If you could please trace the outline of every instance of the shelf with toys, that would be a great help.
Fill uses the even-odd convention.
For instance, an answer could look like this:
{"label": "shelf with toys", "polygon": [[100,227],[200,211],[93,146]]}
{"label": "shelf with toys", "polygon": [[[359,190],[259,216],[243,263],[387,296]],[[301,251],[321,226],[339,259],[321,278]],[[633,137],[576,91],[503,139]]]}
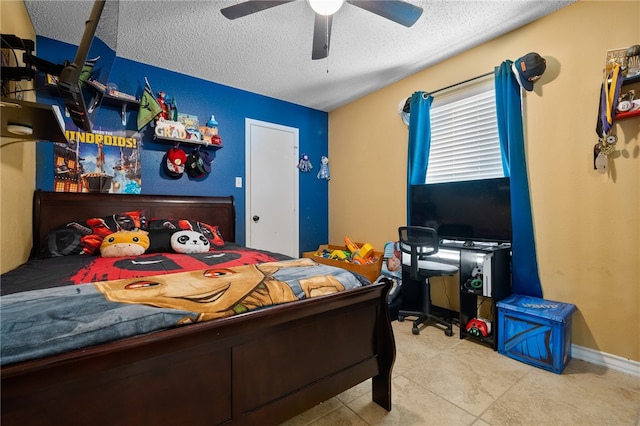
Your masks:
{"label": "shelf with toys", "polygon": [[622,120],[635,117],[640,117],[640,109],[637,109],[639,110],[624,112],[620,112],[616,114],[616,120]]}
{"label": "shelf with toys", "polygon": [[634,45],[627,48],[613,49],[606,52],[603,81],[598,106],[598,115],[595,129],[598,139],[597,143],[593,147],[593,167],[598,173],[605,174],[609,168],[609,156],[616,151],[617,136],[614,127],[615,123],[626,119],[640,117],[640,100],[636,94],[640,89],[640,45]]}
{"label": "shelf with toys", "polygon": [[622,120],[635,117],[640,117],[640,92],[640,73],[631,77],[625,77],[621,86],[622,90],[618,101],[617,110],[615,117],[616,120]]}
{"label": "shelf with toys", "polygon": [[198,145],[203,146],[217,150],[222,148],[222,145],[216,145],[204,140],[192,139],[186,139],[175,137],[171,137],[154,135],[153,137],[155,140],[173,143],[173,144],[180,143],[184,143]]}
{"label": "shelf with toys", "polygon": [[[91,114],[95,109],[102,105],[113,107],[117,107],[121,109],[121,117],[123,126],[126,126],[127,122],[126,117],[128,107],[139,109],[140,102],[135,96],[118,91],[115,84],[104,84],[95,79],[90,77],[81,84],[85,87],[89,89],[88,91],[92,98],[88,105],[86,113]],[[45,86],[53,96],[62,96],[58,85],[59,77],[49,74],[45,74]]]}
{"label": "shelf with toys", "polygon": [[93,91],[95,95],[87,111],[91,113],[94,109],[100,105],[121,107],[121,112],[122,124],[126,127],[126,118],[127,108],[130,106],[138,109],[140,102],[136,97],[119,91],[113,86],[105,85],[94,79],[90,78],[84,84]]}
{"label": "shelf with toys", "polygon": [[191,116],[184,114],[178,114],[178,121],[167,120],[161,117],[156,121],[153,138],[156,140],[174,143],[185,143],[208,147],[216,150],[222,148],[222,142],[217,130],[218,124],[213,114],[205,126],[199,126],[196,117]]}

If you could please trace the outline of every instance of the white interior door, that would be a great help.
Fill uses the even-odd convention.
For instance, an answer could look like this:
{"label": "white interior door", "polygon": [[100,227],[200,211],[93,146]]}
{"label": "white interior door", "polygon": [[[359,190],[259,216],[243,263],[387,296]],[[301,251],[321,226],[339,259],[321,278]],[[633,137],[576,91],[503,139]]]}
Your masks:
{"label": "white interior door", "polygon": [[298,129],[246,118],[246,194],[246,243],[248,247],[278,252],[294,257],[299,257],[298,182],[298,171],[297,166],[299,140]]}

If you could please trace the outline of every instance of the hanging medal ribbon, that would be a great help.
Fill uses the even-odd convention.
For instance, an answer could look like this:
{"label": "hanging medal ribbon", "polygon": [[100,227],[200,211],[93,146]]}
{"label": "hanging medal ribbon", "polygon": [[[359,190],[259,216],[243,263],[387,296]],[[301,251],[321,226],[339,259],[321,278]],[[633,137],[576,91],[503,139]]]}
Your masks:
{"label": "hanging medal ribbon", "polygon": [[614,122],[616,105],[624,78],[621,74],[621,65],[616,63],[610,73],[605,76],[601,89],[598,116],[595,130],[598,137],[598,141],[594,147],[594,169],[601,173],[606,173],[608,166],[608,160],[607,156],[615,150],[615,145],[617,141],[617,137],[610,134]]}
{"label": "hanging medal ribbon", "polygon": [[620,65],[616,63],[613,71],[610,84],[608,88],[607,99],[607,122],[612,125],[613,123],[613,117],[615,113],[614,107],[615,108],[614,103],[618,98],[621,85],[623,78],[620,78]]}
{"label": "hanging medal ribbon", "polygon": [[615,116],[615,105],[619,95],[621,86],[624,79],[621,75],[621,69],[619,64],[616,63],[610,75],[606,75],[602,87],[600,98],[600,104],[599,119],[596,127],[596,131],[599,138],[603,138],[607,136],[612,128]]}

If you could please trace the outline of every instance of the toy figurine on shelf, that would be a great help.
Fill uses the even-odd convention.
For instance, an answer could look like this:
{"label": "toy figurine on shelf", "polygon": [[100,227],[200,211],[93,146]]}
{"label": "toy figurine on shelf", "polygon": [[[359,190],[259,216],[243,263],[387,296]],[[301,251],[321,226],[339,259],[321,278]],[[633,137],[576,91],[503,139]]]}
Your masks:
{"label": "toy figurine on shelf", "polygon": [[301,172],[310,172],[313,167],[307,154],[303,154],[300,159],[298,164],[297,167]]}
{"label": "toy figurine on shelf", "polygon": [[174,121],[178,121],[178,115],[177,102],[174,96],[169,97],[169,96],[165,94],[165,103],[167,115],[169,120]]}
{"label": "toy figurine on shelf", "polygon": [[317,175],[318,180],[319,179],[324,179],[328,181],[330,180],[330,174],[328,166],[328,161],[329,163],[328,157],[322,155],[321,160],[321,167]]}
{"label": "toy figurine on shelf", "polygon": [[163,118],[165,120],[170,120],[168,111],[168,107],[166,103],[166,93],[162,91],[160,91],[159,93],[158,91],[157,101],[160,106],[162,110],[162,111],[159,115],[159,117]]}
{"label": "toy figurine on shelf", "polygon": [[207,122],[205,126],[200,126],[200,131],[202,134],[203,140],[213,145],[221,145],[221,140],[218,134],[218,123],[215,119],[215,115],[211,115],[210,119]]}
{"label": "toy figurine on shelf", "polygon": [[210,119],[207,121],[206,126],[209,130],[212,136],[218,134],[218,123],[216,120],[214,115],[211,115]]}

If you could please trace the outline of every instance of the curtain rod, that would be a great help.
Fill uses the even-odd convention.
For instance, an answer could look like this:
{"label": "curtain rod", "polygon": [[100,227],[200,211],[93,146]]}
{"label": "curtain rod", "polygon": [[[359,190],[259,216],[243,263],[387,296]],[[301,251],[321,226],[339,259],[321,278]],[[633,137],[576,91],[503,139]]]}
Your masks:
{"label": "curtain rod", "polygon": [[429,92],[425,92],[429,95],[434,95],[434,94],[454,87],[473,81],[487,76],[492,75],[496,72],[492,71],[487,73],[459,82],[443,88],[438,89],[434,91]]}

